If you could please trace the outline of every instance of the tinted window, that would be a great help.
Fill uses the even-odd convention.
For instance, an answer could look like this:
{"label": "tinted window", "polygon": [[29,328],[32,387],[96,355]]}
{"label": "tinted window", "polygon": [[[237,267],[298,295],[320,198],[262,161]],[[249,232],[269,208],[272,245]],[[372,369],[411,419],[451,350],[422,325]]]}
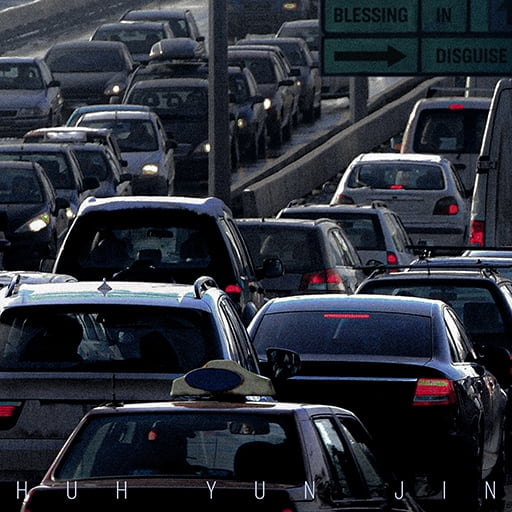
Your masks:
{"label": "tinted window", "polygon": [[184,372],[203,365],[212,358],[218,357],[217,343],[209,314],[189,309],[130,306],[75,305],[71,306],[24,308],[13,308],[4,313],[0,320],[0,367],[4,370],[70,370],[153,372],[157,371]]}
{"label": "tinted window", "polygon": [[[55,475],[57,480],[79,480],[106,476],[161,475],[195,478],[216,478],[247,481],[261,481],[287,483],[304,483],[305,475],[297,433],[290,416],[261,414],[257,416],[238,413],[217,413],[187,413],[136,413],[112,416],[98,416],[90,419],[68,450]],[[282,469],[286,460],[286,470]]]}
{"label": "tinted window", "polygon": [[284,313],[268,314],[264,316],[255,334],[253,341],[258,354],[264,354],[266,347],[275,346],[292,349],[301,354],[320,355],[328,357],[337,354],[361,354],[391,356],[429,357],[432,352],[431,319],[427,317],[397,313],[324,311],[320,312],[297,311]]}
{"label": "tinted window", "polygon": [[86,177],[96,177],[100,182],[108,179],[112,176],[112,172],[109,166],[109,163],[104,153],[100,151],[83,150],[78,147],[74,149],[74,150],[82,171]]}
{"label": "tinted window", "polygon": [[52,72],[62,73],[95,72],[114,72],[123,71],[125,67],[124,62],[120,54],[117,50],[109,49],[102,49],[90,47],[83,49],[76,48],[62,49],[56,48],[49,52],[46,61]]}
{"label": "tinted window", "polygon": [[20,64],[12,63],[2,63],[0,66],[0,89],[40,89],[43,87],[43,83],[39,68],[36,65],[27,63]]}
{"label": "tinted window", "polygon": [[366,187],[384,189],[442,190],[445,186],[441,166],[425,165],[411,163],[397,164],[399,163],[388,164],[384,163],[374,164],[369,163],[356,166],[352,170],[349,177],[348,184],[349,188],[361,188]]}
{"label": "tinted window", "polygon": [[91,213],[80,217],[73,226],[66,242],[66,248],[62,253],[59,265],[60,271],[74,275],[83,279],[101,279],[138,262],[150,263],[154,268],[150,274],[152,279],[192,283],[199,275],[207,274],[215,278],[221,287],[233,281],[232,270],[229,265],[230,259],[220,232],[214,219],[209,216],[171,209],[146,208],[105,213],[106,212]]}
{"label": "tinted window", "polygon": [[42,202],[44,193],[42,187],[35,174],[31,170],[15,169],[7,169],[3,168],[0,174],[0,203],[4,204],[11,203],[22,203],[29,204]]}
{"label": "tinted window", "polygon": [[279,257],[284,265],[287,273],[301,273],[320,269],[322,260],[319,243],[314,230],[298,229],[290,229],[286,227],[259,226],[257,225],[251,226],[241,223],[239,227],[245,239],[254,263],[256,267],[262,267],[264,259]]}
{"label": "tinted window", "polygon": [[486,109],[473,109],[469,108],[457,109],[426,109],[420,113],[413,143],[414,152],[443,153],[479,153],[488,112]]}
{"label": "tinted window", "polygon": [[94,39],[99,40],[121,41],[125,43],[131,53],[146,53],[148,54],[154,44],[165,37],[165,33],[163,29],[157,30],[153,29],[137,28],[136,30],[120,29],[105,29],[100,30],[94,35]]}

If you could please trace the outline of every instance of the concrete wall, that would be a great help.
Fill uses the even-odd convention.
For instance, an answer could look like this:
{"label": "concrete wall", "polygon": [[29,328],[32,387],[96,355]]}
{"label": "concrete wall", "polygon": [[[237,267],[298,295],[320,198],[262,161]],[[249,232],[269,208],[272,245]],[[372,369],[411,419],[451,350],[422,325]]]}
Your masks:
{"label": "concrete wall", "polygon": [[[303,157],[283,167],[275,173],[249,185],[232,191],[234,210],[244,217],[259,217],[272,216],[294,199],[302,197],[343,171],[353,158],[362,152],[368,152],[389,140],[404,128],[412,107],[417,100],[425,96],[428,89],[434,85],[438,85],[443,79],[437,78],[425,81],[396,100],[386,102],[363,119],[341,131],[322,145],[306,150]],[[382,103],[382,98],[376,100]]]}

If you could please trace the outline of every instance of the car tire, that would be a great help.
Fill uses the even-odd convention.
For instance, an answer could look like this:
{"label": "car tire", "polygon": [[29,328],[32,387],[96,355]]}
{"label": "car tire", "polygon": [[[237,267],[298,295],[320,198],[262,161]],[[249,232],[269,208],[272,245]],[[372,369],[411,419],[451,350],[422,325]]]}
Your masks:
{"label": "car tire", "polygon": [[262,159],[266,159],[267,155],[267,129],[265,125],[261,131],[258,141],[258,158]]}
{"label": "car tire", "polygon": [[309,124],[313,122],[314,122],[315,116],[315,111],[313,98],[311,102],[303,112],[303,120],[304,122]]}
{"label": "car tire", "polygon": [[259,152],[259,141],[257,133],[255,133],[250,144],[245,153],[245,159],[250,162],[254,163],[258,160]]}
{"label": "car tire", "polygon": [[314,115],[315,119],[320,119],[321,117],[322,109],[322,105],[320,100],[318,104],[318,105],[314,110]]}
{"label": "car tire", "polygon": [[282,126],[278,125],[280,126],[275,126],[271,133],[270,134],[270,138],[271,146],[274,148],[279,148],[282,146],[284,138],[283,130]]}

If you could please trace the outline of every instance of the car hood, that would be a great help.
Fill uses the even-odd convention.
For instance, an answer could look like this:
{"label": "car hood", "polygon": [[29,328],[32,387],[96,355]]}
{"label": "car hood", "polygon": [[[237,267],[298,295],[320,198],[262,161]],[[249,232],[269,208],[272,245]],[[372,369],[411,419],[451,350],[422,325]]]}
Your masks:
{"label": "car hood", "polygon": [[45,90],[33,90],[18,89],[14,90],[0,90],[0,108],[15,108],[36,106],[45,100]]}
{"label": "car hood", "polygon": [[135,152],[122,152],[121,155],[123,159],[127,162],[127,164],[125,172],[131,173],[135,176],[141,174],[141,169],[143,165],[151,163],[156,163],[163,166],[163,157],[161,151],[137,151]]}
{"label": "car hood", "polygon": [[277,92],[279,88],[277,84],[271,83],[269,84],[258,84],[258,88],[262,96],[270,98],[273,98],[274,96]]}
{"label": "car hood", "polygon": [[208,138],[208,124],[207,119],[202,118],[198,119],[198,118],[191,119],[183,117],[184,118],[166,118],[165,116],[161,116],[165,130],[169,137],[174,139],[179,144],[190,144],[194,147]]}

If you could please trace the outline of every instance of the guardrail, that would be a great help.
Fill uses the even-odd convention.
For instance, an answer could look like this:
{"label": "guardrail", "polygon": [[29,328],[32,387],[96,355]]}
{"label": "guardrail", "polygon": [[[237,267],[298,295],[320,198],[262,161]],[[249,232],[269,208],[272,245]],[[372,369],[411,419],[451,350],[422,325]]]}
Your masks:
{"label": "guardrail", "polygon": [[449,80],[443,77],[437,78],[413,77],[402,81],[372,99],[368,106],[369,115],[352,125],[347,121],[315,141],[300,148],[297,153],[279,160],[272,166],[253,177],[232,187],[232,209],[237,216],[246,217],[263,217],[272,216],[294,199],[302,197],[332,178],[347,166],[354,157],[361,153],[371,151],[376,147],[387,142],[403,130],[413,105],[419,99],[426,96],[427,92],[431,87],[440,85]]}

